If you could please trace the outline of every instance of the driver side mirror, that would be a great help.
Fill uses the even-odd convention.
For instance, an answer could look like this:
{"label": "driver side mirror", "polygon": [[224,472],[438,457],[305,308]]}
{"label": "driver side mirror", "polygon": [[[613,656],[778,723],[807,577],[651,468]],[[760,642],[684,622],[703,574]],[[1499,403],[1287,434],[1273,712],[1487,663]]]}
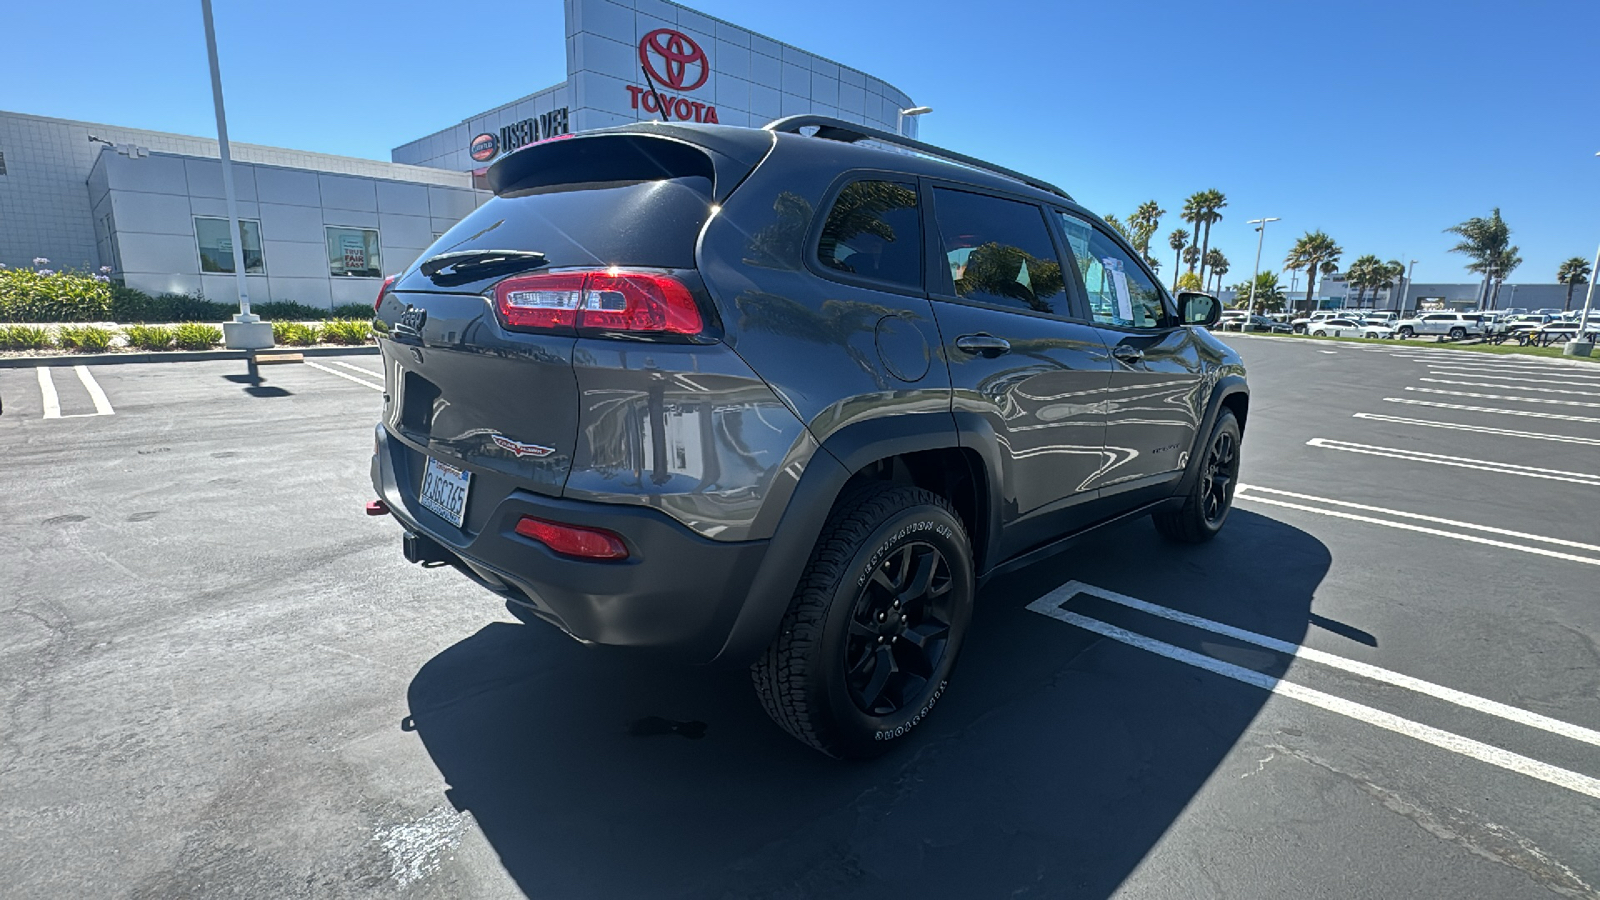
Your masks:
{"label": "driver side mirror", "polygon": [[1221,315],[1221,305],[1215,297],[1201,292],[1183,291],[1177,295],[1178,316],[1179,322],[1184,325],[1210,327],[1216,324]]}

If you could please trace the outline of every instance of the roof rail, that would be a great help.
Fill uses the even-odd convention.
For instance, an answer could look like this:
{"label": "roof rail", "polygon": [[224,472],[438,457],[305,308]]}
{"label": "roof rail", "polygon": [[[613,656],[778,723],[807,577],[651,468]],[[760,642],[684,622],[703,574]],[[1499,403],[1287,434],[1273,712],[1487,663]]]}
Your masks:
{"label": "roof rail", "polygon": [[925,155],[941,159],[1002,176],[1059,196],[1070,201],[1071,197],[1067,192],[1048,182],[959,153],[892,133],[826,116],[803,114],[776,119],[764,126],[764,130],[799,134],[802,128],[816,126],[816,137],[850,143],[868,140],[904,147]]}

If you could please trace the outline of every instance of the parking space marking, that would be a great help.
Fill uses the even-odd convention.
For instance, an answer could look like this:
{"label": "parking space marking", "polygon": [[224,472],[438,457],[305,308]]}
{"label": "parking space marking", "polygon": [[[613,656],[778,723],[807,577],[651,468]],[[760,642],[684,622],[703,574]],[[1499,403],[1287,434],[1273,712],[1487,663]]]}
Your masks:
{"label": "parking space marking", "polygon": [[79,378],[88,392],[96,409],[96,415],[114,415],[114,411],[104,391],[93,377],[87,366],[83,365],[78,365],[74,367]]}
{"label": "parking space marking", "polygon": [[1372,413],[1359,412],[1352,415],[1353,418],[1407,425],[1466,431],[1512,437],[1594,445],[1600,445],[1600,439],[1535,432],[1531,432],[1422,419],[1417,419]]}
{"label": "parking space marking", "polygon": [[383,373],[379,371],[375,371],[338,360],[329,360],[334,364],[353,371],[380,379],[384,377]]}
{"label": "parking space marking", "polygon": [[1435,454],[1398,448],[1388,448],[1323,438],[1314,438],[1306,442],[1308,446],[1325,449],[1392,458],[1407,461],[1443,465],[1509,475],[1516,475],[1600,487],[1600,475],[1545,469],[1492,461]]}
{"label": "parking space marking", "polygon": [[1594,379],[1584,374],[1570,374],[1566,372],[1555,372],[1544,377],[1534,378],[1515,377],[1524,375],[1539,374],[1532,370],[1520,369],[1500,369],[1430,366],[1428,374],[1437,375],[1482,377],[1492,377],[1508,381],[1559,385],[1577,387],[1592,387],[1600,385],[1600,379]]}
{"label": "parking space marking", "polygon": [[1429,401],[1408,398],[1386,397],[1383,401],[1403,404],[1464,411],[1511,415],[1588,423],[1600,423],[1600,418],[1508,409],[1493,407],[1485,407]]}
{"label": "parking space marking", "polygon": [[1369,664],[1278,639],[1076,581],[1072,581],[1056,589],[1053,594],[1071,596],[1085,594],[1151,615],[1256,645],[1261,647],[1426,695],[1461,707],[1600,747],[1600,732]]}
{"label": "parking space marking", "polygon": [[[1419,514],[1244,484],[1239,484],[1236,490],[1235,498],[1286,508],[1485,545],[1596,566],[1600,566],[1600,546]],[[1458,528],[1592,552],[1597,555],[1591,557],[1453,531],[1343,511],[1347,509],[1355,509],[1401,519],[1448,525]],[[1288,497],[1307,502],[1297,503],[1283,500],[1278,497]]]}
{"label": "parking space marking", "polygon": [[59,398],[50,373],[50,366],[40,366],[36,368],[38,382],[42,397],[44,419],[58,419],[62,417]]}
{"label": "parking space marking", "polygon": [[303,362],[305,365],[350,381],[381,392],[385,388],[380,384],[375,384],[369,381],[340,371],[336,369],[318,364],[308,360]]}
{"label": "parking space marking", "polygon": [[1082,590],[1077,582],[1060,587],[1028,605],[1029,610],[1128,645],[1350,718],[1510,771],[1600,800],[1600,780],[1387,712],[1222,661],[1064,609],[1061,605]]}
{"label": "parking space marking", "polygon": [[1420,382],[1473,387],[1486,387],[1490,388],[1567,395],[1600,397],[1600,392],[1564,390],[1563,389],[1476,382],[1459,381],[1437,378],[1423,377],[1418,379]]}
{"label": "parking space marking", "polygon": [[1535,398],[1455,391],[1433,388],[1406,386],[1403,390],[1415,392],[1448,396],[1452,396],[1513,402],[1538,403],[1593,408],[1600,408],[1600,403],[1585,401],[1577,401],[1546,398]]}

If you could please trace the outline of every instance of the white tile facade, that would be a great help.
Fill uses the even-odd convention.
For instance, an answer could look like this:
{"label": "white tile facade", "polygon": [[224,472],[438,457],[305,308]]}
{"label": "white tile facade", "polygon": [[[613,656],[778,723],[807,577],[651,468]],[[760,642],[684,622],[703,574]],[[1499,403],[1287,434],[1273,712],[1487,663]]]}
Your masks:
{"label": "white tile facade", "polygon": [[[471,160],[467,148],[474,136],[562,107],[568,107],[570,131],[580,131],[658,118],[641,63],[641,42],[654,31],[666,28],[688,40],[675,45],[665,35],[666,48],[685,57],[681,70],[647,47],[644,54],[659,71],[651,75],[660,94],[668,98],[667,119],[705,120],[713,108],[719,124],[759,127],[780,116],[808,113],[824,114],[893,132],[900,110],[915,105],[909,96],[880,79],[666,0],[565,0],[568,80],[392,150],[394,161],[467,171],[490,164]],[[906,133],[916,136],[916,118],[905,120]]]}

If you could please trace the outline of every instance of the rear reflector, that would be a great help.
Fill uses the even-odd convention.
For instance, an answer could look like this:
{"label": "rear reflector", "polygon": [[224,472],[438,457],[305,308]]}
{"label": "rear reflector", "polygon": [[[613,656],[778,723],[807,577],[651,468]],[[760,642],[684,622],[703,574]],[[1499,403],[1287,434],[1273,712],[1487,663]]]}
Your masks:
{"label": "rear reflector", "polygon": [[613,533],[602,529],[592,529],[553,522],[524,515],[515,526],[516,533],[543,543],[557,553],[581,558],[614,560],[627,558],[628,552],[620,537]]}
{"label": "rear reflector", "polygon": [[700,334],[704,327],[699,308],[687,286],[663,273],[610,269],[604,270],[546,273],[506,279],[495,286],[496,307],[509,327],[564,331],[579,330],[630,333]]}

